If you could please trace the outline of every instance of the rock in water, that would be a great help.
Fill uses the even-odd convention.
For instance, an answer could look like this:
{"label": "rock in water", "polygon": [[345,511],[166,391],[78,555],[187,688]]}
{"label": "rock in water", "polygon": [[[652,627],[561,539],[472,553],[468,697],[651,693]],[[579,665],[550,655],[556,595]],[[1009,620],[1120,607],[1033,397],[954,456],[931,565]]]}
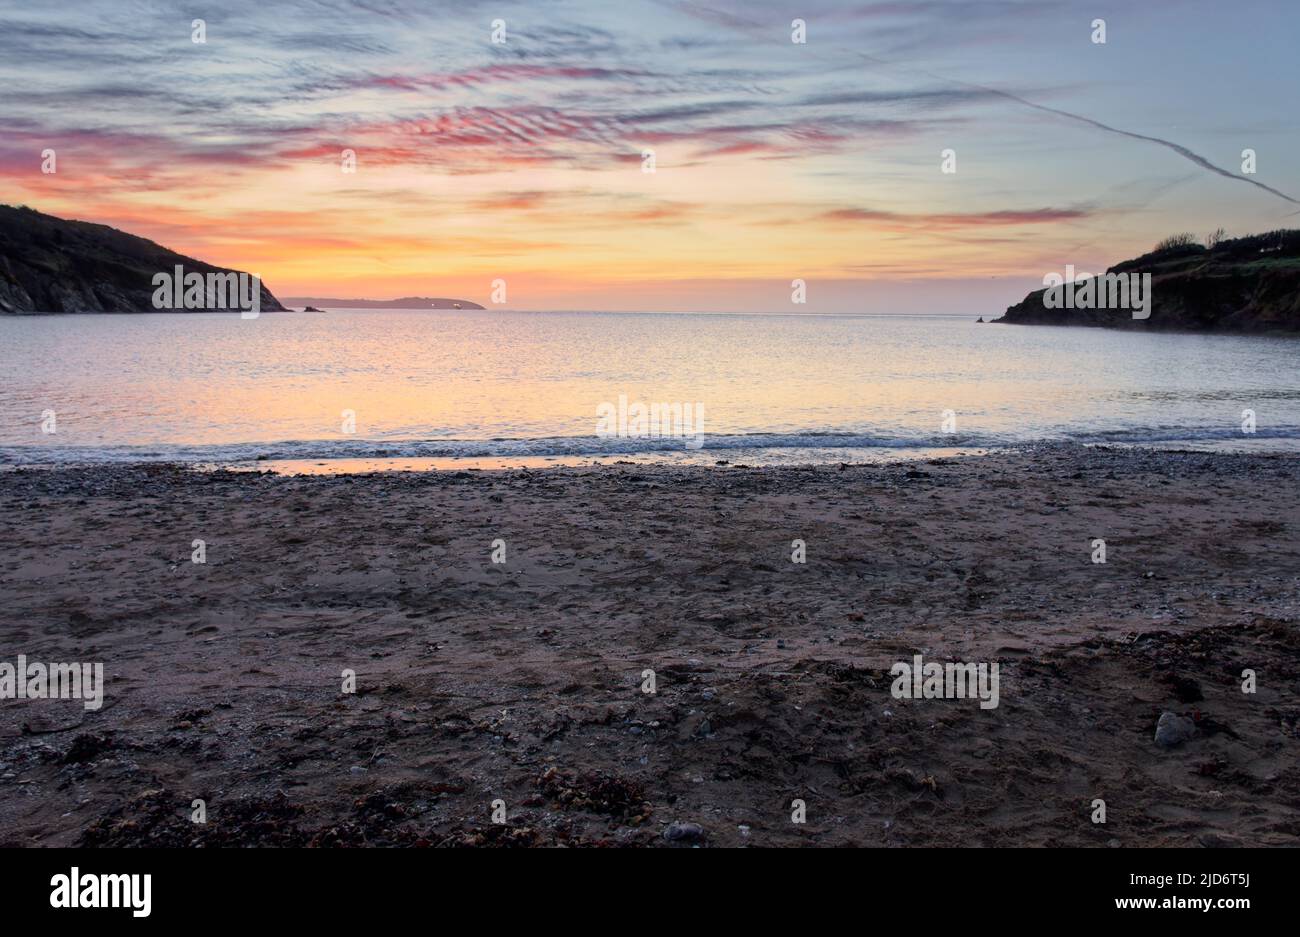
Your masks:
{"label": "rock in water", "polygon": [[1192,738],[1197,733],[1196,725],[1192,719],[1167,711],[1161,714],[1158,721],[1155,734],[1155,742],[1162,747],[1167,748],[1176,746]]}

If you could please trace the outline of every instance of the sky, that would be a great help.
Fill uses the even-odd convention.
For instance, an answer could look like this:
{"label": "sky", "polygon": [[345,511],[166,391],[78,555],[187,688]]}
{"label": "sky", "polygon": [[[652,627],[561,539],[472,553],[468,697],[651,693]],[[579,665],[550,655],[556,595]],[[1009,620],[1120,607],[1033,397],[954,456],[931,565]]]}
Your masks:
{"label": "sky", "polygon": [[[1056,270],[1100,271],[1175,232],[1245,234],[1300,224],[1300,123],[1298,116],[1300,5],[1291,0],[1068,2],[1001,0],[658,2],[344,0],[0,3],[0,202],[118,227],[204,261],[257,273],[278,296],[449,296],[492,305],[494,281],[505,281],[504,308],[531,309],[998,314]],[[1243,177],[1242,150],[1256,151],[1256,173]],[[805,22],[806,42],[792,42],[793,20]],[[55,150],[55,173],[42,172],[44,150]],[[206,42],[195,43],[193,21],[202,18]],[[1105,20],[1105,43],[1095,42],[1097,19]],[[806,302],[793,303],[797,278]]]}

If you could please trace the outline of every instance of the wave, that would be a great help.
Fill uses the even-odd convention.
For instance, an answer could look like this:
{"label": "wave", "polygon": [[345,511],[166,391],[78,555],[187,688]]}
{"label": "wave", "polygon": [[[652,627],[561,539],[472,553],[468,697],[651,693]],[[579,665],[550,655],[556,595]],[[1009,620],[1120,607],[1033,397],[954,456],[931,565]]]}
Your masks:
{"label": "wave", "polygon": [[199,445],[39,446],[0,446],[0,464],[21,465],[153,462],[212,463],[348,459],[424,459],[607,456],[673,453],[696,454],[741,450],[950,449],[995,449],[1041,442],[1144,445],[1183,443],[1220,443],[1300,440],[1300,426],[1259,427],[1254,434],[1243,434],[1238,427],[1170,426],[1113,429],[1057,430],[1036,434],[1001,432],[911,434],[823,431],[772,433],[705,434],[701,448],[689,447],[682,438],[603,438],[592,436],[519,438],[408,440],[317,440]]}
{"label": "wave", "polygon": [[1164,427],[1142,427],[1119,429],[1076,431],[1064,433],[1061,438],[1086,444],[1127,443],[1131,444],[1181,442],[1248,442],[1260,440],[1300,440],[1300,426],[1285,426],[1261,427],[1249,434],[1242,432],[1240,428],[1168,426]]}

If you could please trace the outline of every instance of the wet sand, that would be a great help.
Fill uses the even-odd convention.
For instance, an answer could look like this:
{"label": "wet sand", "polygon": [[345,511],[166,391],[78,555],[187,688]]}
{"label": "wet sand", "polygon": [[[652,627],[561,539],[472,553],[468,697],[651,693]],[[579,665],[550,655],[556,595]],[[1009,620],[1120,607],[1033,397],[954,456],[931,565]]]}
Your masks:
{"label": "wet sand", "polygon": [[[1294,845],[1300,842],[1300,633],[1300,457],[1048,447],[981,456],[888,465],[799,468],[611,466],[293,477],[133,466],[0,473],[0,660],[103,661],[107,683],[103,708],[88,712],[80,701],[0,700],[0,843],[7,845]],[[931,661],[998,662],[1002,679],[997,709],[969,699],[894,699],[889,667],[918,653]],[[1167,749],[1152,740],[1161,712],[1185,714],[1197,723],[1196,737]],[[1256,671],[1257,693],[1241,693],[1242,670]],[[791,563],[792,540],[806,542],[807,563]],[[194,799],[206,801],[206,824],[190,822]],[[1093,539],[1106,539],[1107,563],[1093,563]],[[195,538],[206,541],[206,564],[190,562]],[[1106,801],[1107,823],[1092,823],[1094,799]],[[356,671],[356,693],[342,693],[343,670]],[[805,802],[806,823],[791,822],[793,800]],[[491,562],[496,539],[505,541],[506,563]],[[656,693],[642,692],[644,671],[654,670]],[[505,824],[491,821],[495,800],[504,802]]]}

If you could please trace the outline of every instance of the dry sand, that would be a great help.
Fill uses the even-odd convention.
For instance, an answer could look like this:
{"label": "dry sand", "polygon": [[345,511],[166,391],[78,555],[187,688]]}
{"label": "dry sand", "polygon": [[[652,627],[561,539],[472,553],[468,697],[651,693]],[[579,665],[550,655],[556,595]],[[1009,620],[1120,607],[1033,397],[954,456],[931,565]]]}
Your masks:
{"label": "dry sand", "polygon": [[[107,684],[103,709],[88,712],[79,701],[0,700],[0,843],[11,845],[507,845],[663,845],[671,823],[679,842],[713,845],[1276,845],[1300,843],[1299,458],[1047,447],[973,458],[869,467],[671,469],[641,466],[293,478],[144,466],[0,473],[0,660],[104,661]],[[1000,706],[984,711],[975,700],[895,700],[888,667],[913,656],[1000,664]],[[1199,735],[1170,750],[1152,741],[1162,711],[1192,715]],[[1091,562],[1093,538],[1107,540],[1107,564]],[[189,822],[193,799],[206,800],[207,823]],[[807,541],[807,564],[791,563],[793,539]],[[191,563],[192,540],[206,540],[207,564]],[[1258,692],[1242,694],[1240,673],[1257,671]],[[1093,799],[1106,800],[1107,823],[1091,823]],[[343,669],[357,673],[357,693],[341,693]],[[791,822],[792,800],[805,801],[807,823]],[[507,542],[504,566],[489,558],[496,538]],[[490,822],[495,799],[504,800],[508,823]],[[657,693],[642,693],[644,670],[656,671]]]}

